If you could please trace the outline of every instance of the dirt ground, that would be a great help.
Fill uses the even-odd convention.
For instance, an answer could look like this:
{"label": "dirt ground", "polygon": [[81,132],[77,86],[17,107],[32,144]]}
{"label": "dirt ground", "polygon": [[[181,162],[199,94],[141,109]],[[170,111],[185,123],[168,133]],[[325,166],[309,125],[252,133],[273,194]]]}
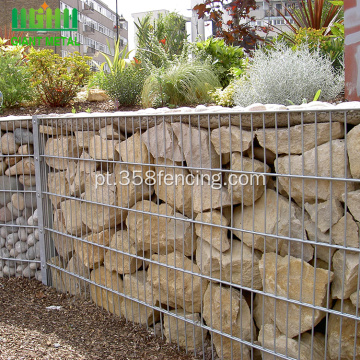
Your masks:
{"label": "dirt ground", "polygon": [[[37,281],[19,278],[0,278],[0,360],[22,360],[53,359],[70,360],[97,359],[102,360],[109,359],[180,360],[203,359],[203,354],[198,352],[196,356],[177,348],[176,344],[167,344],[164,340],[142,327],[132,324],[105,311],[89,301],[58,293],[52,288],[46,287]],[[207,348],[204,359],[211,359],[211,349]],[[61,306],[61,310],[46,310],[47,306]]]}

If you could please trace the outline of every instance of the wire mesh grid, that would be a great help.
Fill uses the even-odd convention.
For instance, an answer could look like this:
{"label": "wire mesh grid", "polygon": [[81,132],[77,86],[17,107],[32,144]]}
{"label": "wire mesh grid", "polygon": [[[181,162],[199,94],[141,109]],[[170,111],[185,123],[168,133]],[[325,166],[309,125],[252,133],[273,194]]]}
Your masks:
{"label": "wire mesh grid", "polygon": [[357,111],[322,111],[307,112],[295,111],[265,113],[191,114],[155,116],[125,116],[53,118],[49,117],[34,118],[39,144],[39,184],[37,191],[40,197],[44,249],[43,260],[49,268],[47,280],[60,291],[91,298],[96,304],[119,316],[152,329],[168,341],[175,343],[198,356],[225,359],[359,359],[360,343],[357,334],[359,294],[359,271],[360,169],[357,157],[360,128],[355,126]]}

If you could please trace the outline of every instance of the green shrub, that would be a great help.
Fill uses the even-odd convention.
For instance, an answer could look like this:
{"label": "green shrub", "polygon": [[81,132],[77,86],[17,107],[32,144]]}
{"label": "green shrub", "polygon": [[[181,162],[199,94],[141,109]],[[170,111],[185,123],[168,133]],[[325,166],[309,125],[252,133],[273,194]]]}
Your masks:
{"label": "green shrub", "polygon": [[233,100],[235,90],[236,88],[236,80],[233,80],[225,89],[219,88],[209,92],[209,94],[211,97],[212,101],[214,101],[216,105],[227,107],[232,107],[234,104],[234,98]]}
{"label": "green shrub", "polygon": [[119,102],[119,105],[126,106],[130,106],[138,104],[140,101],[141,93],[143,86],[145,78],[145,74],[143,70],[136,67],[132,64],[130,64],[121,71],[114,72],[109,74],[105,75],[103,83],[103,88],[112,100]]}
{"label": "green shrub", "polygon": [[207,63],[201,63],[196,61],[192,61],[188,59],[179,58],[171,62],[165,67],[154,70],[152,74],[146,79],[142,93],[142,103],[144,107],[154,107],[171,106],[190,105],[208,102],[211,98],[208,92],[220,86],[219,81],[211,66]]}
{"label": "green shrub", "polygon": [[32,86],[36,89],[42,102],[51,107],[62,107],[67,105],[71,100],[75,98],[82,85],[86,85],[91,75],[90,67],[87,62],[91,60],[91,57],[81,56],[77,51],[63,58],[56,54],[51,50],[46,49],[40,50],[31,49],[28,56],[31,75]]}
{"label": "green shrub", "polygon": [[11,107],[20,103],[24,100],[30,100],[32,96],[29,84],[30,82],[30,73],[27,65],[22,58],[22,50],[18,47],[7,46],[5,51],[5,46],[0,46],[0,90],[3,94],[3,107]]}
{"label": "green shrub", "polygon": [[205,41],[197,42],[195,46],[199,54],[199,56],[202,52],[205,56],[210,55],[215,71],[219,78],[221,84],[224,88],[229,85],[230,82],[233,78],[233,74],[231,70],[234,68],[240,69],[244,69],[247,63],[244,53],[243,49],[238,46],[227,45],[223,39],[215,38],[210,38]]}
{"label": "green shrub", "polygon": [[337,96],[344,88],[344,74],[342,70],[335,71],[329,58],[324,56],[317,50],[312,51],[306,46],[300,46],[295,51],[283,44],[278,43],[273,50],[256,50],[253,60],[245,77],[239,80],[237,84],[234,96],[234,104],[242,106],[247,106],[253,103],[272,103],[288,105],[291,103],[297,104],[301,104],[304,100],[311,101],[319,90],[321,90],[321,95],[319,100],[326,101],[330,100]]}

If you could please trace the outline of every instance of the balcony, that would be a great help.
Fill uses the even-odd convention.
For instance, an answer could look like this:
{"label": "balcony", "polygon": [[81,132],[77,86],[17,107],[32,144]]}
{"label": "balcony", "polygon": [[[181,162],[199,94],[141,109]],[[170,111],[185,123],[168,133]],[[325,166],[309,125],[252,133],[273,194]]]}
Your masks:
{"label": "balcony", "polygon": [[85,35],[90,35],[95,33],[95,29],[93,24],[89,25],[88,24],[84,24],[84,30],[83,28],[84,34]]}
{"label": "balcony", "polygon": [[82,13],[86,15],[88,14],[92,14],[94,11],[94,4],[92,3],[88,4],[86,3],[81,3],[83,4]]}
{"label": "balcony", "polygon": [[95,55],[96,51],[96,49],[94,47],[90,46],[85,46],[84,53],[87,55],[93,55],[91,56]]}

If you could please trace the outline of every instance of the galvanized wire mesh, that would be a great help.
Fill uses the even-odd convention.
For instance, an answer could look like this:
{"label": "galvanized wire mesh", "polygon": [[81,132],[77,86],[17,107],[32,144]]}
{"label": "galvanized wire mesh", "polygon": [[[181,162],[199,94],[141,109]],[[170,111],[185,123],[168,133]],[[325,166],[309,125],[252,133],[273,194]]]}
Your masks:
{"label": "galvanized wire mesh", "polygon": [[38,230],[43,230],[44,252],[42,259],[49,269],[47,280],[60,291],[91,298],[95,303],[115,314],[153,329],[163,337],[206,359],[210,346],[212,358],[235,359],[358,359],[360,346],[357,334],[359,294],[359,194],[360,170],[357,154],[360,149],[359,141],[358,110],[312,110],[244,113],[175,113],[171,115],[134,115],[51,117],[35,117],[33,121],[39,141],[38,192],[42,215]]}

